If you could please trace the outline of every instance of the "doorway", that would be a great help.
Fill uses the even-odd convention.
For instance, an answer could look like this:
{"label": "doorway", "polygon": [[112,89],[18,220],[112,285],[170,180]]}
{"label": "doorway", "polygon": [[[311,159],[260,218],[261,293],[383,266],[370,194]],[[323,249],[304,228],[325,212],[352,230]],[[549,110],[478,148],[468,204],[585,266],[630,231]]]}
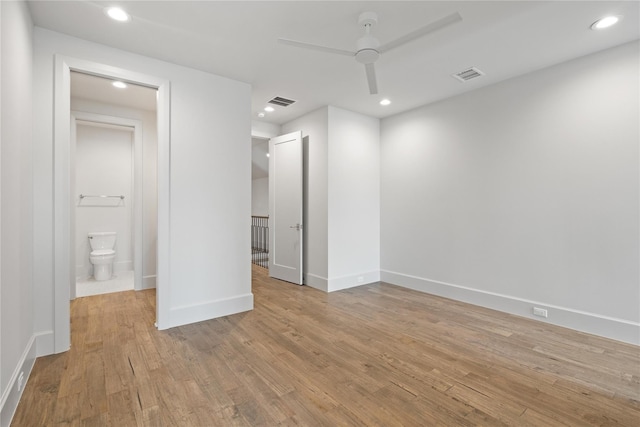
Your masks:
{"label": "doorway", "polygon": [[269,259],[269,145],[269,138],[252,137],[252,196],[251,213],[252,217],[251,226],[251,248],[252,252],[251,259],[252,264],[268,269]]}
{"label": "doorway", "polygon": [[[75,285],[71,289],[71,297],[80,297],[133,289],[138,290],[156,287],[157,194],[157,90],[145,87],[121,84],[114,87],[112,80],[76,72],[71,72],[72,137],[71,142],[71,193],[76,203],[72,212],[73,254],[75,269]],[[93,265],[93,261],[105,263],[100,256],[91,257],[91,244],[98,245],[88,234],[96,232],[115,233],[115,247],[98,249],[114,251],[105,267]],[[97,280],[94,272],[109,269],[111,278]]]}
{"label": "doorway", "polygon": [[303,219],[304,169],[302,131],[297,131],[269,139],[269,216],[271,220],[271,225],[269,229],[269,276],[278,279],[301,285],[303,284],[303,253],[304,231]]}
{"label": "doorway", "polygon": [[170,173],[169,162],[170,85],[167,80],[106,65],[68,57],[56,55],[55,61],[54,102],[55,106],[54,141],[54,351],[57,353],[65,351],[70,347],[70,299],[75,281],[74,236],[72,218],[77,198],[71,193],[73,154],[71,145],[72,127],[70,99],[71,99],[71,72],[78,72],[147,87],[157,90],[157,159],[158,163],[157,180],[158,191],[157,230],[156,315],[156,326],[160,329],[167,328],[169,316],[168,300],[169,292],[169,199],[170,195],[169,178]]}

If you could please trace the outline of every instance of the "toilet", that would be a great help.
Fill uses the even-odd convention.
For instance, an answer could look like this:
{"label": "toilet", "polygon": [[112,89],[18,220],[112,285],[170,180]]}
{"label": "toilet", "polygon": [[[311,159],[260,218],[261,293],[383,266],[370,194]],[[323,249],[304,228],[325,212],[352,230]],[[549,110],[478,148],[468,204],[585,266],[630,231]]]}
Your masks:
{"label": "toilet", "polygon": [[113,262],[115,258],[115,254],[116,232],[89,232],[88,236],[91,248],[91,252],[89,258],[92,265],[93,265],[94,277],[96,281],[101,281],[108,280],[112,277],[113,269]]}

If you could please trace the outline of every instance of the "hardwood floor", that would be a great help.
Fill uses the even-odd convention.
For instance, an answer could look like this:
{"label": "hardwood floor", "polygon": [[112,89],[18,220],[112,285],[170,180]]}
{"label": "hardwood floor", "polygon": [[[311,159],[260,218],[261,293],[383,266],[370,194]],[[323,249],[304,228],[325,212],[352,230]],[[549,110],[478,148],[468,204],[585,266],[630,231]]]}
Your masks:
{"label": "hardwood floor", "polygon": [[262,268],[253,266],[254,311],[163,331],[154,329],[155,291],[127,292],[76,299],[72,303],[72,348],[68,353],[38,358],[12,424],[18,426],[87,425],[108,426],[344,425],[409,426],[533,425],[537,426],[640,425],[640,347],[633,346],[385,284],[369,285],[329,294],[267,278]]}

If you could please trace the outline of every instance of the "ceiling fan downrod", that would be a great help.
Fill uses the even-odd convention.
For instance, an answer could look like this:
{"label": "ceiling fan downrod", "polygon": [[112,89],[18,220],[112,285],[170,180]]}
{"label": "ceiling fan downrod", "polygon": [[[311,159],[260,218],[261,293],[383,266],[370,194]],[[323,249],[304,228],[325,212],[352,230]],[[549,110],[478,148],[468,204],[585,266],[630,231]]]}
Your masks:
{"label": "ceiling fan downrod", "polygon": [[365,28],[365,35],[358,39],[356,47],[357,48],[355,57],[358,62],[364,64],[372,64],[376,62],[380,55],[378,51],[380,44],[376,38],[370,34],[372,26],[377,23],[377,14],[374,12],[364,12],[359,17],[358,23]]}

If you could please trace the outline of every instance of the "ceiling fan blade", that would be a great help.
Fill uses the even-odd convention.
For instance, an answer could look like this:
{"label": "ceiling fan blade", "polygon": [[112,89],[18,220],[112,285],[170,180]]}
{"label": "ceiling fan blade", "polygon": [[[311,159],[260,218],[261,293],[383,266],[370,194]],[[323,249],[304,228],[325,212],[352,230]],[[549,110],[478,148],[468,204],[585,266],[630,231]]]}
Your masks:
{"label": "ceiling fan blade", "polygon": [[369,89],[371,95],[374,95],[378,93],[377,82],[374,63],[368,63],[370,64],[365,64],[365,69],[368,83]]}
{"label": "ceiling fan blade", "polygon": [[378,53],[383,53],[400,46],[413,40],[446,27],[462,20],[461,15],[457,12],[456,12],[432,22],[423,27],[422,27],[399,38],[383,45],[378,48]]}
{"label": "ceiling fan blade", "polygon": [[282,44],[290,45],[292,46],[325,52],[330,53],[338,54],[348,56],[355,56],[355,52],[339,49],[318,45],[302,42],[286,39],[279,38],[277,41]]}

